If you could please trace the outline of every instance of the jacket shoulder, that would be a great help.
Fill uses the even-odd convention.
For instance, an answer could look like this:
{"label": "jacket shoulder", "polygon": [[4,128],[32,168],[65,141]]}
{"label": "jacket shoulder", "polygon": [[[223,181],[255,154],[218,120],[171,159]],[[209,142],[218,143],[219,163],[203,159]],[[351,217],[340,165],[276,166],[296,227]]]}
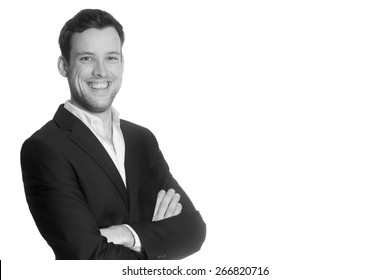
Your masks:
{"label": "jacket shoulder", "polygon": [[28,138],[24,141],[24,145],[27,143],[32,142],[53,143],[57,142],[58,141],[58,137],[61,137],[62,132],[61,131],[53,120],[48,121],[48,122],[35,132]]}

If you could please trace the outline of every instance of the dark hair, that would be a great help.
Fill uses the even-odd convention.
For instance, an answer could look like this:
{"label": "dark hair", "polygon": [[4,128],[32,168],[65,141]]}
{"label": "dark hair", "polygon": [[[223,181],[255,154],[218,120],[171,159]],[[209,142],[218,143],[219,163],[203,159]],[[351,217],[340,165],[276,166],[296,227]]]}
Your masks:
{"label": "dark hair", "polygon": [[69,62],[70,57],[71,41],[72,35],[75,33],[80,33],[90,28],[96,28],[101,29],[107,27],[114,27],[118,33],[121,41],[122,47],[124,42],[124,34],[122,25],[110,14],[104,11],[97,9],[85,9],[77,13],[74,17],[67,21],[60,32],[59,41],[62,56]]}

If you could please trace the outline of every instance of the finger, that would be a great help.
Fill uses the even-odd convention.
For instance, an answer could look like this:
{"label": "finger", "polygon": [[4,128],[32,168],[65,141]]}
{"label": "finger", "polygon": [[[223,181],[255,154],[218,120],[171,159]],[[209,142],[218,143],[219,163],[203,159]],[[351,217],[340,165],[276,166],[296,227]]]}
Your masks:
{"label": "finger", "polygon": [[154,213],[154,217],[156,214],[158,209],[159,209],[161,202],[164,197],[166,192],[164,191],[166,190],[161,190],[160,192],[159,190],[159,194],[158,192],[156,203]]}
{"label": "finger", "polygon": [[173,216],[179,215],[181,213],[182,209],[182,204],[180,203],[179,202],[176,206],[175,210],[173,214]]}
{"label": "finger", "polygon": [[175,193],[171,200],[171,201],[164,216],[164,218],[167,218],[172,217],[177,205],[179,202],[180,198],[180,194],[176,193]]}
{"label": "finger", "polygon": [[156,203],[153,216],[153,220],[154,220],[154,216],[155,217],[160,206],[161,202],[163,199],[166,193],[165,190],[162,190],[158,193]]}
{"label": "finger", "polygon": [[155,218],[156,216],[156,220],[160,220],[164,219],[165,214],[168,208],[173,196],[174,196],[175,192],[173,189],[169,189],[166,193],[161,202],[158,209]]}

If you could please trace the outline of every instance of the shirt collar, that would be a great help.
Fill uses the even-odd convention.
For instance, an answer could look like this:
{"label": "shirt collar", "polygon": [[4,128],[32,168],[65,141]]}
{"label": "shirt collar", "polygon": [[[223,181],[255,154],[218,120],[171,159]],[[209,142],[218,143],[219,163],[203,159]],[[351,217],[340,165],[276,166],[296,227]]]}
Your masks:
{"label": "shirt collar", "polygon": [[[70,103],[69,99],[68,101],[65,102],[64,107],[66,109],[78,118],[85,124],[89,127],[91,127],[94,122],[98,122],[101,123],[101,119],[84,110],[77,107]],[[115,108],[111,106],[112,119],[114,124],[120,124],[120,120],[119,113]]]}

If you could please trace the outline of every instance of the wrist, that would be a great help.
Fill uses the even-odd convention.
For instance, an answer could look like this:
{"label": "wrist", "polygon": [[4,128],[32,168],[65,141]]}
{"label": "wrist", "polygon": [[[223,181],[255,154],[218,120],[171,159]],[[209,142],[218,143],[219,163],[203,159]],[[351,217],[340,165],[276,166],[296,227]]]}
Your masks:
{"label": "wrist", "polygon": [[123,245],[128,248],[133,248],[135,245],[135,239],[133,234],[129,228],[125,225],[121,225],[123,241]]}

